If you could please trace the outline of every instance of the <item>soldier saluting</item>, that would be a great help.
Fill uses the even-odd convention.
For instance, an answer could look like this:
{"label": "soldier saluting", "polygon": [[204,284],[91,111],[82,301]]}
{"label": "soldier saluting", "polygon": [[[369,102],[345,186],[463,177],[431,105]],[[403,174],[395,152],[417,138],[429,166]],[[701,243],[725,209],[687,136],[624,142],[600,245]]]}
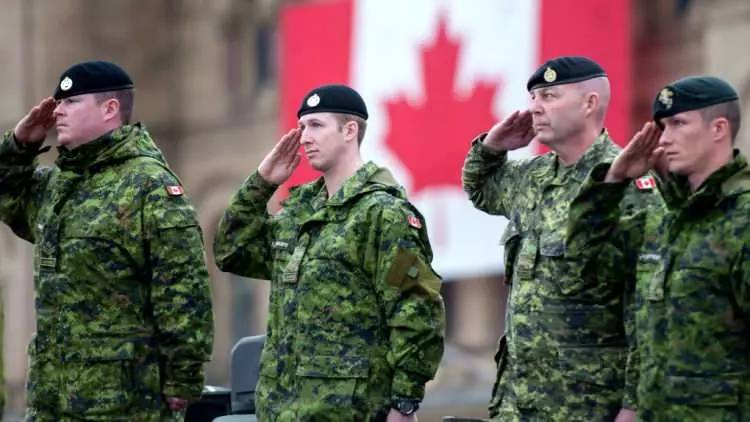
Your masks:
{"label": "soldier saluting", "polygon": [[[603,127],[610,97],[609,79],[600,65],[585,57],[560,57],[543,63],[529,78],[527,85],[531,98],[530,109],[513,113],[474,141],[466,159],[463,172],[463,186],[475,207],[490,214],[506,216],[509,221],[503,240],[505,247],[505,275],[511,289],[507,304],[505,335],[500,339],[497,356],[498,374],[490,405],[490,416],[497,421],[533,420],[600,421],[633,416],[634,398],[625,387],[635,381],[628,376],[628,318],[622,312],[633,291],[618,274],[602,274],[596,270],[601,262],[616,262],[624,251],[616,245],[608,242],[593,256],[568,244],[567,220],[570,204],[591,169],[597,164],[612,160],[619,150]],[[534,137],[553,151],[527,160],[508,161],[508,151],[528,145]],[[631,185],[623,205],[628,210],[653,196],[650,191],[641,192]]]}
{"label": "soldier saluting", "polygon": [[[637,410],[639,421],[747,421],[750,413],[750,234],[750,172],[746,159],[733,147],[740,128],[741,112],[737,91],[724,80],[710,76],[693,76],[674,81],[663,88],[654,98],[652,119],[612,163],[603,163],[595,168],[571,207],[570,222],[573,247],[595,251],[609,238],[620,238],[629,252],[625,261],[599,268],[603,272],[617,272],[635,280],[637,286],[634,303],[636,351],[633,355],[637,377]],[[661,201],[639,210],[638,215],[624,215],[619,212],[624,187],[652,169],[656,170]]]}
{"label": "soldier saluting", "polygon": [[[234,196],[219,225],[214,248],[217,265],[224,271],[272,281],[267,334],[256,397],[258,419],[270,421],[326,420],[412,420],[424,395],[424,384],[434,376],[443,352],[444,313],[439,278],[431,267],[432,253],[423,220],[387,169],[361,159],[359,146],[363,139],[368,115],[364,101],[356,91],[344,85],[327,85],[316,88],[306,95],[298,112],[299,126],[285,134]],[[269,215],[265,207],[275,190],[290,177],[300,160],[300,143],[313,167],[324,174],[319,180],[293,188],[278,215]]]}
{"label": "soldier saluting", "polygon": [[[185,409],[189,400],[200,395],[203,383],[203,363],[210,358],[213,334],[211,302],[201,234],[194,210],[181,185],[142,123],[129,124],[133,107],[133,83],[125,71],[111,62],[95,61],[76,64],[61,74],[54,97],[44,99],[20,120],[13,131],[6,133],[0,145],[0,217],[18,236],[34,244],[34,273],[37,331],[29,347],[30,368],[27,383],[28,421],[98,420],[121,421],[162,421]],[[56,127],[59,155],[53,167],[38,166],[36,157],[50,148],[41,146],[50,127]]]}

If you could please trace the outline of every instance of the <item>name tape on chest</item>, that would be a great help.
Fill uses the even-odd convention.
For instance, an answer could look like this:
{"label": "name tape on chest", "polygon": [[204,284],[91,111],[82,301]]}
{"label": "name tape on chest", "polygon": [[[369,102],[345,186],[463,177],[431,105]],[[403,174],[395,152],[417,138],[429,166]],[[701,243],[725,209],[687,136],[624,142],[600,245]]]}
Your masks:
{"label": "name tape on chest", "polygon": [[651,176],[642,176],[634,181],[636,187],[640,190],[652,190],[656,188],[656,183],[655,179]]}
{"label": "name tape on chest", "polygon": [[643,253],[638,256],[638,260],[639,262],[650,263],[658,263],[662,261],[662,258],[660,254],[652,253]]}

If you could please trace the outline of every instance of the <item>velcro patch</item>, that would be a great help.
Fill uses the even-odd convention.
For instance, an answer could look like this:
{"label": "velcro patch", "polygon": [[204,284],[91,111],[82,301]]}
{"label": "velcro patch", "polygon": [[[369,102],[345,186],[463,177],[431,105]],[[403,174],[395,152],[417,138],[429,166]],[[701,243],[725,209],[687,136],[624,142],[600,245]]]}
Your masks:
{"label": "velcro patch", "polygon": [[656,183],[655,179],[651,176],[642,176],[634,181],[636,187],[640,190],[651,190],[656,188]]}
{"label": "velcro patch", "polygon": [[166,186],[167,193],[171,196],[180,196],[184,194],[184,189],[179,185],[168,185],[170,186]]}

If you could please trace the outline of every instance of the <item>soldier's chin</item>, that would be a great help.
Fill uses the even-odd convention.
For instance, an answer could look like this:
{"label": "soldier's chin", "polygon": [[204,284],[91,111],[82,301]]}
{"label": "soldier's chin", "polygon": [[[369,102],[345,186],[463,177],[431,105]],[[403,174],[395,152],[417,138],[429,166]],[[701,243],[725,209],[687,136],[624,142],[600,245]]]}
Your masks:
{"label": "soldier's chin", "polygon": [[673,161],[669,161],[667,166],[670,173],[677,175],[684,176],[688,176],[689,172],[685,167],[678,162]]}
{"label": "soldier's chin", "polygon": [[319,172],[324,172],[328,169],[327,168],[324,164],[316,160],[309,160],[309,163],[311,167],[315,170]]}
{"label": "soldier's chin", "polygon": [[545,132],[537,132],[535,136],[535,140],[540,143],[546,146],[551,146],[555,144],[556,144],[555,140],[552,134],[553,133]]}
{"label": "soldier's chin", "polygon": [[57,140],[57,144],[61,146],[66,146],[70,145],[71,141],[69,137],[58,133]]}

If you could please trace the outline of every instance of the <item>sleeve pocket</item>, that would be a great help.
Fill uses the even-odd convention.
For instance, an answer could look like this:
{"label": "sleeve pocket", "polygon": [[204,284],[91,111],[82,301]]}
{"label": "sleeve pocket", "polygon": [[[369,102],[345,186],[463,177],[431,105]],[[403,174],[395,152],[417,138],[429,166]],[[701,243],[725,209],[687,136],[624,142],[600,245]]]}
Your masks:
{"label": "sleeve pocket", "polygon": [[440,288],[440,279],[428,265],[415,253],[405,249],[399,248],[397,253],[386,276],[386,280],[388,284],[404,292],[414,290],[416,290],[430,297],[438,297]]}

